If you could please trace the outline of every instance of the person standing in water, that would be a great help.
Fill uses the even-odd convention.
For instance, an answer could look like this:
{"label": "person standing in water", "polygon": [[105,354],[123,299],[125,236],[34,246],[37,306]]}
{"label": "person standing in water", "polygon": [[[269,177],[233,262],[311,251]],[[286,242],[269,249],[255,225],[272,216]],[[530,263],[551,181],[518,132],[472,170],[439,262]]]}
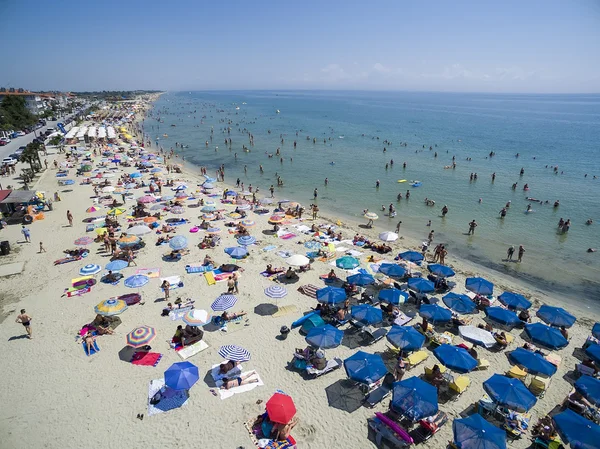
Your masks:
{"label": "person standing in water", "polygon": [[318,195],[318,190],[319,189],[315,188],[313,194],[313,198],[316,202]]}
{"label": "person standing in water", "polygon": [[511,245],[508,249],[507,252],[507,260],[512,260],[515,249],[514,246]]}
{"label": "person standing in water", "polygon": [[522,258],[525,252],[525,249],[523,245],[520,245],[518,251],[518,261],[519,263],[522,262]]}
{"label": "person standing in water", "polygon": [[475,229],[478,225],[475,220],[472,220],[469,224],[469,228],[468,235],[470,235],[474,234],[474,231]]}
{"label": "person standing in water", "polygon": [[442,213],[442,217],[445,217],[448,212],[448,209],[447,205],[444,205],[441,211]]}

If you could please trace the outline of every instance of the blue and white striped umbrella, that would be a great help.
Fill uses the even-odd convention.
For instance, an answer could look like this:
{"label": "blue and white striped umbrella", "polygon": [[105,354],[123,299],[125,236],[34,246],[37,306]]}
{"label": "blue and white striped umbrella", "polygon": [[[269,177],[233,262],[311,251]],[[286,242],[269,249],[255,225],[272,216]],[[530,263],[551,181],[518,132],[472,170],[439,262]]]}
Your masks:
{"label": "blue and white striped umbrella", "polygon": [[225,359],[233,361],[241,362],[250,360],[250,352],[242,347],[235,345],[224,345],[219,349],[218,354]]}
{"label": "blue and white striped umbrella", "polygon": [[285,297],[287,295],[287,291],[286,288],[280,285],[271,285],[264,290],[265,295],[268,297],[276,299]]}
{"label": "blue and white striped umbrella", "polygon": [[187,238],[183,236],[175,236],[169,241],[169,245],[171,249],[176,250],[181,250],[187,247],[188,243]]}
{"label": "blue and white striped umbrella", "polygon": [[129,277],[124,281],[124,285],[129,288],[137,288],[141,287],[145,285],[149,282],[149,278],[147,276],[143,275],[134,275]]}
{"label": "blue and white striped umbrella", "polygon": [[101,266],[94,264],[88,264],[83,267],[79,270],[79,274],[83,276],[92,275],[96,274],[102,270]]}
{"label": "blue and white striped umbrella", "polygon": [[241,246],[246,246],[254,244],[256,241],[255,237],[251,236],[241,236],[237,241],[237,243]]}
{"label": "blue and white striped umbrella", "polygon": [[211,309],[214,311],[224,311],[229,309],[233,307],[237,302],[237,298],[233,295],[226,294],[218,296],[216,299],[211,305]]}

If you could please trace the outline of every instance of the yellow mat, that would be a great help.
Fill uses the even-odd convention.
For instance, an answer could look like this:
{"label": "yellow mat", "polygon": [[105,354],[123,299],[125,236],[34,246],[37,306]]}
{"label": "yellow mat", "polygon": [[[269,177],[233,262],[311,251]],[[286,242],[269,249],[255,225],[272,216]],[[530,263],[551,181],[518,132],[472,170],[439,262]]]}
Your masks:
{"label": "yellow mat", "polygon": [[209,287],[211,285],[217,284],[216,283],[216,279],[215,281],[214,275],[212,271],[211,271],[203,273]]}
{"label": "yellow mat", "polygon": [[278,311],[273,314],[272,316],[274,317],[278,317],[287,315],[291,313],[295,313],[299,310],[298,309],[295,305],[288,305],[284,306],[280,306],[278,307]]}

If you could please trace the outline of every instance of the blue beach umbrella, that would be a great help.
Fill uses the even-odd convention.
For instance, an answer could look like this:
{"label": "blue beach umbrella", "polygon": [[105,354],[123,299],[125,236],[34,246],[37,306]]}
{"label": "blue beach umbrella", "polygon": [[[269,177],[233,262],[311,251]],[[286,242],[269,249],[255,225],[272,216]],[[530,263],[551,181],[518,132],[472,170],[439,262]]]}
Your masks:
{"label": "blue beach umbrella", "polygon": [[189,362],[185,361],[172,364],[164,373],[165,383],[169,388],[176,390],[186,390],[191,388],[199,379],[198,367]]}
{"label": "blue beach umbrella", "polygon": [[438,323],[447,322],[452,319],[452,314],[450,310],[442,307],[436,304],[422,304],[419,310],[420,315],[428,320],[433,323]]}
{"label": "blue beach umbrella", "polygon": [[420,349],[423,345],[425,341],[425,337],[412,326],[401,326],[393,325],[391,329],[387,334],[386,337],[389,342],[396,347],[406,352],[409,352]]}
{"label": "blue beach umbrella", "polygon": [[541,306],[536,315],[549,325],[559,327],[565,326],[563,327],[569,328],[575,323],[576,319],[575,317],[564,309],[559,307],[555,307],[546,305]]}
{"label": "blue beach umbrella", "polygon": [[167,196],[163,196],[159,199],[162,201],[170,201],[174,199],[175,197],[172,195],[165,195]]}
{"label": "blue beach umbrella", "polygon": [[79,270],[79,274],[83,276],[93,275],[99,273],[101,270],[101,266],[100,266],[96,264],[88,264],[83,267]]}
{"label": "blue beach umbrella", "polygon": [[375,281],[374,277],[368,274],[363,273],[360,273],[347,277],[347,282],[354,285],[363,286],[373,284]]}
{"label": "blue beach umbrella", "polygon": [[111,271],[119,271],[127,267],[128,267],[128,262],[121,260],[114,260],[116,261],[109,262],[105,267],[106,270]]}
{"label": "blue beach umbrella", "polygon": [[130,174],[130,178],[140,178],[142,177],[141,173],[137,172],[133,172],[135,173]]}
{"label": "blue beach umbrella", "polygon": [[408,287],[411,289],[416,291],[420,293],[424,293],[433,292],[435,289],[435,285],[430,281],[426,279],[422,278],[408,278]]}
{"label": "blue beach umbrella", "polygon": [[322,247],[321,243],[313,240],[311,240],[304,243],[305,248],[310,249],[318,249]]}
{"label": "blue beach umbrella", "polygon": [[275,284],[265,288],[264,292],[266,296],[271,298],[278,299],[285,297],[287,295],[287,291],[285,287],[281,285]]}
{"label": "blue beach umbrella", "polygon": [[211,177],[207,175],[203,175],[206,181],[204,182],[216,182],[216,179]]}
{"label": "blue beach umbrella", "polygon": [[336,265],[337,267],[342,269],[349,270],[355,268],[360,265],[360,263],[356,258],[349,256],[343,256],[343,257],[336,259]]}
{"label": "blue beach umbrella", "polygon": [[507,307],[511,309],[520,310],[525,310],[531,307],[532,303],[523,296],[519,294],[511,292],[503,292],[498,298],[501,303]]}
{"label": "blue beach umbrella", "polygon": [[437,388],[417,377],[411,377],[393,384],[392,397],[390,407],[398,413],[414,422],[436,414],[438,411],[438,393]]}
{"label": "blue beach umbrella", "polygon": [[477,305],[467,296],[463,294],[459,294],[451,292],[447,294],[442,298],[445,305],[449,308],[457,313],[462,314],[468,314],[473,313],[476,309]]}
{"label": "blue beach umbrella", "polygon": [[520,412],[525,412],[531,409],[537,401],[535,396],[530,392],[521,380],[504,376],[505,375],[495,374],[483,383],[483,387],[493,401],[512,410]]}
{"label": "blue beach umbrella", "polygon": [[426,267],[431,273],[437,276],[447,278],[447,277],[451,277],[455,275],[455,273],[453,269],[447,266],[439,264],[430,264]]}
{"label": "blue beach umbrella", "polygon": [[177,191],[179,191],[177,192],[187,189],[187,185],[183,184],[181,184],[179,185],[172,190]]}
{"label": "blue beach umbrella", "polygon": [[600,438],[600,426],[569,409],[556,415],[553,418],[555,424],[564,441],[569,443],[571,448],[576,449],[597,449]]}
{"label": "blue beach umbrella", "polygon": [[218,354],[225,359],[237,362],[241,362],[250,360],[251,356],[250,352],[244,348],[236,345],[224,345],[219,349]]}
{"label": "blue beach umbrella", "polygon": [[237,196],[237,193],[235,191],[229,190],[225,192],[225,195],[228,196]]}
{"label": "blue beach umbrella", "polygon": [[381,289],[378,295],[378,300],[390,303],[396,305],[403,303],[409,298],[409,295],[405,292],[401,290],[393,288],[388,289]]}
{"label": "blue beach umbrella", "polygon": [[187,247],[188,246],[188,242],[186,237],[180,235],[174,237],[169,241],[169,245],[171,249],[176,250],[181,250]]}
{"label": "blue beach umbrella", "polygon": [[204,189],[213,189],[216,187],[211,183],[206,182],[202,185]]}
{"label": "blue beach umbrella", "polygon": [[328,324],[323,326],[312,328],[305,338],[307,343],[315,347],[325,349],[334,348],[340,345],[344,334],[344,332]]}
{"label": "blue beach umbrella", "polygon": [[542,323],[525,324],[525,331],[532,341],[542,345],[551,349],[559,349],[568,345],[568,340],[562,335],[558,329],[546,325]]}
{"label": "blue beach umbrella", "polygon": [[238,245],[243,246],[248,246],[253,244],[256,242],[256,238],[252,236],[243,236],[237,239],[237,241]]}
{"label": "blue beach umbrella", "polygon": [[518,317],[514,312],[504,308],[496,306],[497,307],[488,307],[485,311],[487,318],[491,320],[506,326],[513,326],[521,322]]}
{"label": "blue beach umbrella", "polygon": [[580,393],[589,401],[596,405],[600,405],[600,380],[588,375],[584,375],[578,379],[574,386],[576,390]]}
{"label": "blue beach umbrella", "polygon": [[437,359],[445,366],[450,369],[459,373],[467,373],[476,368],[478,364],[477,360],[470,355],[464,348],[447,344],[442,344],[433,351]]}
{"label": "blue beach umbrella", "polygon": [[340,303],[345,301],[347,297],[346,293],[344,289],[335,287],[327,286],[316,291],[317,300],[321,303],[330,304],[335,304]]}
{"label": "blue beach umbrella", "polygon": [[236,259],[240,259],[244,257],[248,254],[248,250],[244,247],[239,246],[237,247],[231,247],[224,249],[225,253],[229,254],[232,258]]}
{"label": "blue beach umbrella", "polygon": [[362,304],[360,305],[352,306],[351,311],[351,316],[356,320],[366,325],[369,325],[379,323],[383,320],[382,311],[380,308],[376,308],[368,304]]}
{"label": "blue beach umbrella", "polygon": [[526,368],[527,372],[534,375],[540,374],[546,376],[551,376],[555,374],[557,369],[556,366],[549,362],[542,356],[538,353],[533,352],[522,348],[517,348],[509,354],[509,360],[515,364]]}
{"label": "blue beach umbrella", "polygon": [[454,443],[458,449],[506,449],[506,435],[505,431],[495,426],[487,421],[478,413],[474,413],[466,418],[453,420],[453,429]]}
{"label": "blue beach umbrella", "polygon": [[216,298],[211,305],[211,309],[214,311],[225,311],[232,308],[237,302],[237,298],[233,295],[227,294],[223,294]]}
{"label": "blue beach umbrella", "polygon": [[585,354],[591,358],[597,363],[600,363],[600,345],[598,344],[592,344],[585,349]]}
{"label": "blue beach umbrella", "polygon": [[380,266],[378,271],[388,276],[393,277],[402,277],[406,275],[407,270],[399,265],[390,263],[384,263]]}
{"label": "blue beach umbrella", "polygon": [[128,183],[124,185],[125,189],[133,189],[137,187],[138,186],[134,183]]}
{"label": "blue beach umbrella", "polygon": [[493,289],[494,285],[489,281],[485,279],[478,277],[473,277],[471,278],[467,278],[465,282],[465,286],[467,290],[471,291],[477,294],[486,295],[493,295]]}
{"label": "blue beach umbrella", "polygon": [[405,251],[407,252],[400,253],[398,257],[402,258],[401,259],[415,263],[417,263],[421,262],[424,258],[424,257],[421,253],[414,251]]}
{"label": "blue beach umbrella", "polygon": [[376,382],[382,378],[389,372],[385,365],[381,356],[377,354],[371,354],[363,351],[359,351],[343,361],[344,367],[349,378],[357,382],[368,384],[371,384]]}
{"label": "blue beach umbrella", "polygon": [[143,275],[134,275],[129,277],[124,281],[124,285],[129,288],[139,288],[145,285],[149,282],[149,278],[147,276]]}
{"label": "blue beach umbrella", "polygon": [[157,173],[162,172],[162,169],[160,168],[153,168],[151,171],[151,173]]}
{"label": "blue beach umbrella", "polygon": [[217,210],[216,206],[213,205],[210,205],[202,207],[201,211],[204,212],[213,212]]}
{"label": "blue beach umbrella", "polygon": [[600,323],[595,323],[592,329],[592,334],[594,337],[595,338],[600,339]]}

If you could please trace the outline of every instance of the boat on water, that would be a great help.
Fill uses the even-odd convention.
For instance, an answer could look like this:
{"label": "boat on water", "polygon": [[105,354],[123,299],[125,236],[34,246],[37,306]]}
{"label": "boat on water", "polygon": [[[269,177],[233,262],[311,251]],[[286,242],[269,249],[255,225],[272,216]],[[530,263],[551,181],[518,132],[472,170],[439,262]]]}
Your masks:
{"label": "boat on water", "polygon": [[240,107],[238,106],[234,109],[239,110],[240,110]]}
{"label": "boat on water", "polygon": [[166,134],[163,134],[163,137],[168,137],[168,134],[164,133]]}
{"label": "boat on water", "polygon": [[277,108],[276,113],[279,114],[280,112],[279,108],[278,110]]}

